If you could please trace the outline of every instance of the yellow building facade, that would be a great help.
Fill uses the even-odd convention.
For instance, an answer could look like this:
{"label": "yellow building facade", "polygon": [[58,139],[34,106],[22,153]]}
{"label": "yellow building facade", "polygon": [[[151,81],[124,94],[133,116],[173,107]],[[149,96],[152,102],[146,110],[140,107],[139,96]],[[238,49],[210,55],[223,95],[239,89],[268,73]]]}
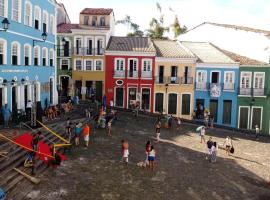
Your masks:
{"label": "yellow building facade", "polygon": [[194,99],[194,90],[196,58],[191,52],[176,41],[166,40],[155,40],[154,43],[157,52],[155,64],[155,74],[154,97],[154,112],[161,112],[164,114],[172,115],[176,117],[179,117],[184,119],[191,120],[192,118]]}

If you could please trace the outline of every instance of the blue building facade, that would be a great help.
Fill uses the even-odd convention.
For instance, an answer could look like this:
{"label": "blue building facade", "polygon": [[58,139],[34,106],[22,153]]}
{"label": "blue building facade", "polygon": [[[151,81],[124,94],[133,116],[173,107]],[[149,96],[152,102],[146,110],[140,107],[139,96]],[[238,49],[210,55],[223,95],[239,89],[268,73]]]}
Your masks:
{"label": "blue building facade", "polygon": [[196,68],[196,82],[194,96],[194,108],[196,112],[196,119],[202,119],[205,117],[205,113],[212,117],[215,124],[233,127],[237,127],[237,100],[239,69],[238,65],[214,65],[210,66],[206,64],[199,64]]}
{"label": "blue building facade", "polygon": [[237,105],[239,78],[239,64],[226,55],[223,50],[217,47],[210,43],[206,42],[182,42],[198,59],[196,66],[196,75],[194,97],[194,104],[195,118],[199,120],[203,120],[208,117],[212,121],[213,119],[214,124],[232,127],[237,127]]}
{"label": "blue building facade", "polygon": [[0,29],[0,103],[1,107],[7,103],[11,111],[18,109],[25,110],[27,101],[29,100],[39,102],[41,102],[43,109],[45,105],[53,105],[57,104],[56,76],[56,57],[55,52],[56,30],[56,2],[53,0],[0,0],[0,22],[7,20],[9,21],[9,25],[8,29]]}

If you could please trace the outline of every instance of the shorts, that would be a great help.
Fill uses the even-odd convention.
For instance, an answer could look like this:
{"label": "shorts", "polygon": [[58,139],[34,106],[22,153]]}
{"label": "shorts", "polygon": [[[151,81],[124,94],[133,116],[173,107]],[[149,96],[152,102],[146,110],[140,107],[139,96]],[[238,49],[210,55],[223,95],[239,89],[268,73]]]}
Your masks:
{"label": "shorts", "polygon": [[89,135],[85,135],[87,136],[84,136],[84,139],[87,143],[89,140]]}
{"label": "shorts", "polygon": [[152,156],[148,156],[148,161],[154,161],[155,159],[156,158]]}
{"label": "shorts", "polygon": [[127,161],[128,163],[128,157],[123,157],[126,163]]}

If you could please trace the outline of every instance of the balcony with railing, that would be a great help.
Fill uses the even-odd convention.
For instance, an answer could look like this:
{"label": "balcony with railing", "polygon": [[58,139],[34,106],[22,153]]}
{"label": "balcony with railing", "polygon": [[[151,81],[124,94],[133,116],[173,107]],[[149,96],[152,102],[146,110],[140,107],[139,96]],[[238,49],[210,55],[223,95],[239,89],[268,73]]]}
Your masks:
{"label": "balcony with railing", "polygon": [[124,78],[125,76],[125,71],[123,70],[119,71],[114,71],[114,78]]}
{"label": "balcony with railing", "polygon": [[223,86],[223,90],[226,90],[231,91],[235,90],[235,84],[233,83],[224,83]]}
{"label": "balcony with railing", "polygon": [[171,77],[167,77],[167,83],[170,84],[179,84],[179,79],[180,81],[179,77],[173,77],[169,76]]}
{"label": "balcony with railing", "polygon": [[195,85],[195,89],[198,90],[207,90],[208,88],[208,84],[205,82],[196,82]]}
{"label": "balcony with railing", "polygon": [[104,55],[104,49],[102,48],[96,48],[80,47],[74,47],[73,49],[74,55],[83,56],[91,56],[100,55]]}
{"label": "balcony with railing", "polygon": [[249,96],[268,96],[269,94],[269,92],[267,88],[239,88],[238,93],[238,95]]}
{"label": "balcony with railing", "polygon": [[162,76],[156,76],[155,79],[155,83],[158,84],[165,84],[166,82],[166,77]]}
{"label": "balcony with railing", "polygon": [[193,77],[181,77],[181,78],[180,81],[181,79],[181,84],[193,84]]}
{"label": "balcony with railing", "polygon": [[152,77],[152,71],[142,71],[141,74],[141,78],[144,79],[151,79]]}
{"label": "balcony with railing", "polygon": [[138,78],[138,71],[130,71],[129,69],[128,74],[128,78]]}

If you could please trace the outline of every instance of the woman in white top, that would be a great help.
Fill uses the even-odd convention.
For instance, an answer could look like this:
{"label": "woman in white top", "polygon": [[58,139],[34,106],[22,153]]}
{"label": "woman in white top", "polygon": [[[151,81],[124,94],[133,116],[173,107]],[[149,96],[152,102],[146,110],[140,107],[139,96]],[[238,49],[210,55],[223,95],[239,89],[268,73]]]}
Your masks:
{"label": "woman in white top", "polygon": [[214,142],[211,148],[211,162],[216,162],[217,154],[217,144],[218,143]]}
{"label": "woman in white top", "polygon": [[203,126],[200,131],[200,135],[201,139],[200,143],[202,143],[203,140],[205,144],[205,127]]}

